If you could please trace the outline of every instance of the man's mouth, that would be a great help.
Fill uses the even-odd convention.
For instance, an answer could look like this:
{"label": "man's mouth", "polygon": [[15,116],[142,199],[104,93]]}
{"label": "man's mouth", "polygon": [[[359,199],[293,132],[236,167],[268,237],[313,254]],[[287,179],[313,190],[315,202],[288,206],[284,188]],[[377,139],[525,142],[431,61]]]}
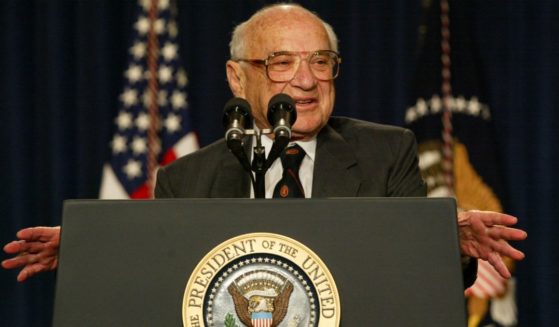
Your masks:
{"label": "man's mouth", "polygon": [[316,99],[312,98],[307,98],[309,99],[295,99],[295,102],[296,106],[304,106],[302,107],[315,103],[316,101]]}

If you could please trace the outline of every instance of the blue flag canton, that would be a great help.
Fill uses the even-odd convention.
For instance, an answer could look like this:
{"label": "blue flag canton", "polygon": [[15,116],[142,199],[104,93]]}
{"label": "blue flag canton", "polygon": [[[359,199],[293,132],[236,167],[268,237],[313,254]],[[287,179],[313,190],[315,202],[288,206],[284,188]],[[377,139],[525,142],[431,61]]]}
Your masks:
{"label": "blue flag canton", "polygon": [[[151,101],[149,86],[150,73],[148,63],[148,33],[152,24],[149,18],[150,0],[139,0],[137,8],[137,19],[134,24],[132,37],[129,49],[128,66],[124,73],[124,86],[119,98],[120,109],[115,121],[116,127],[114,135],[110,145],[112,152],[111,165],[115,174],[129,195],[143,185],[147,179],[148,170],[147,166],[148,156],[148,131],[152,123],[148,111]],[[168,0],[159,0],[157,7],[158,13],[153,28],[158,40],[157,55],[157,96],[158,118],[156,123],[157,133],[157,145],[155,149],[159,163],[164,155],[183,137],[191,131],[191,125],[188,114],[188,106],[186,88],[188,81],[186,73],[180,63],[178,41],[177,43],[178,29],[175,18],[175,13],[170,6]]]}

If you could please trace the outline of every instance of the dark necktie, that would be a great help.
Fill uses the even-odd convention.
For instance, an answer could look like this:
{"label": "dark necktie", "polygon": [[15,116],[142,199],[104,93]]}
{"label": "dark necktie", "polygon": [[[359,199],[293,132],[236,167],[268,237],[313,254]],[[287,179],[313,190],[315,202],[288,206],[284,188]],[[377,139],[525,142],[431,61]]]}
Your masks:
{"label": "dark necktie", "polygon": [[282,153],[280,157],[283,168],[283,172],[282,179],[276,184],[273,195],[274,198],[305,198],[303,187],[299,178],[299,169],[302,161],[305,156],[305,152],[299,145],[295,144],[294,145],[287,147]]}

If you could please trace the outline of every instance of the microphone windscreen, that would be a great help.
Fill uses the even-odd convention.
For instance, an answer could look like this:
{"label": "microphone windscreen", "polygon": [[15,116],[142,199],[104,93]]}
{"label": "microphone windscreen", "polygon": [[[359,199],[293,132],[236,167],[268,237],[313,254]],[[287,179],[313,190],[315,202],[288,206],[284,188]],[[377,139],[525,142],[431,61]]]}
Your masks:
{"label": "microphone windscreen", "polygon": [[288,95],[283,93],[280,93],[275,95],[270,99],[268,107],[268,112],[267,117],[270,124],[274,125],[277,118],[275,115],[276,111],[281,109],[282,110],[289,114],[289,124],[293,124],[296,119],[296,112],[295,103],[293,99]]}
{"label": "microphone windscreen", "polygon": [[287,104],[293,107],[295,106],[295,103],[293,99],[288,95],[284,93],[278,93],[271,98],[269,102],[269,107],[271,107],[275,106],[279,103],[282,102]]}
{"label": "microphone windscreen", "polygon": [[[223,120],[223,124],[226,128],[230,122],[229,117],[232,113],[236,113],[246,118],[251,118],[251,112],[250,114],[251,109],[250,104],[245,99],[238,97],[234,97],[227,102],[224,107]],[[245,123],[248,124],[250,119],[245,119]]]}

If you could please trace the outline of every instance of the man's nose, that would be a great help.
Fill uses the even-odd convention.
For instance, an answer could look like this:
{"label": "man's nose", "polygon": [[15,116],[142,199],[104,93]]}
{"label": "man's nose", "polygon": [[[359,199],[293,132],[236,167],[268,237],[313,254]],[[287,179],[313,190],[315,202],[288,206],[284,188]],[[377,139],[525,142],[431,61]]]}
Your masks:
{"label": "man's nose", "polygon": [[299,87],[303,89],[311,89],[317,84],[317,80],[312,71],[309,64],[308,60],[301,60],[298,68],[293,78],[290,83],[294,86]]}

